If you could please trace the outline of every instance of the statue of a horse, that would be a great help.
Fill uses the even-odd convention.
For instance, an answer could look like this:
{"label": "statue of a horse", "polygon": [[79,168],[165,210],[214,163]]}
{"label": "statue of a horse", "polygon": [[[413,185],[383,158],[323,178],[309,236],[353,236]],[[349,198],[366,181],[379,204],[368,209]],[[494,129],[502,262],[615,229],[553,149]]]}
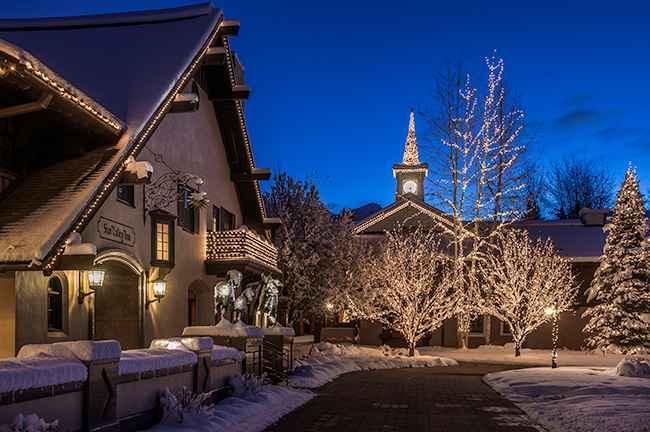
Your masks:
{"label": "statue of a horse", "polygon": [[243,278],[242,273],[236,270],[229,270],[226,276],[227,280],[217,283],[214,288],[215,314],[215,322],[220,312],[225,319],[225,312],[229,310],[233,313],[233,308],[235,300],[235,291],[240,285]]}
{"label": "statue of a horse", "polygon": [[274,326],[276,323],[277,308],[279,291],[283,286],[282,282],[269,276],[262,275],[262,280],[264,285],[262,289],[263,295],[263,299],[259,309],[267,318],[268,326]]}
{"label": "statue of a horse", "polygon": [[255,294],[253,290],[249,287],[247,287],[240,296],[236,298],[234,302],[233,315],[233,323],[243,319],[247,310],[248,304],[254,300]]}

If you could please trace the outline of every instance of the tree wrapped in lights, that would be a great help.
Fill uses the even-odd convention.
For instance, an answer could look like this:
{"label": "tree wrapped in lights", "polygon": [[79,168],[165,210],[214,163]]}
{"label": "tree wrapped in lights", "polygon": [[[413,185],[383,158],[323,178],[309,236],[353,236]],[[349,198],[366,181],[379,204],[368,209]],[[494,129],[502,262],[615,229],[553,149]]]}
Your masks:
{"label": "tree wrapped in lights", "polygon": [[616,353],[631,354],[646,352],[650,349],[650,270],[648,248],[645,238],[647,229],[643,197],[640,193],[636,171],[630,168],[626,173],[624,182],[617,196],[610,222],[604,229],[609,231],[600,265],[595,274],[588,292],[588,301],[596,300],[598,304],[588,309],[584,315],[591,317],[583,331],[591,333],[586,346]]}
{"label": "tree wrapped in lights", "polygon": [[551,308],[558,314],[568,309],[573,303],[577,288],[570,264],[556,254],[550,238],[545,241],[539,239],[532,241],[525,231],[516,229],[508,229],[498,236],[495,253],[487,255],[480,265],[480,277],[485,287],[485,310],[509,325],[515,347],[515,356],[519,356],[522,345],[528,335],[553,316],[545,311]]}
{"label": "tree wrapped in lights", "polygon": [[[481,253],[489,249],[497,234],[526,211],[527,200],[520,198],[527,167],[524,155],[533,137],[525,134],[524,116],[518,93],[506,84],[504,77],[504,61],[496,58],[496,51],[493,56],[486,58],[487,83],[482,85],[466,71],[462,59],[454,63],[449,61],[447,72],[439,75],[433,95],[436,105],[421,113],[432,130],[422,149],[437,176],[433,176],[433,194],[439,201],[439,205],[453,217],[451,226],[441,226],[447,236],[451,237],[454,245],[456,291],[460,294],[457,310],[459,347],[466,347],[472,319],[484,313],[477,275]],[[477,88],[485,89],[482,93]]]}
{"label": "tree wrapped in lights", "polygon": [[452,262],[440,249],[439,243],[434,233],[425,232],[420,228],[408,230],[401,227],[395,231],[387,232],[385,238],[377,244],[371,246],[367,254],[361,255],[357,260],[357,269],[352,276],[346,295],[348,306],[353,316],[380,322],[403,336],[409,344],[409,353],[413,356],[416,343],[426,334],[433,331],[442,325],[443,321],[453,314],[456,298],[453,292],[453,273]]}
{"label": "tree wrapped in lights", "polygon": [[354,236],[352,216],[347,212],[342,212],[337,216],[333,215],[322,202],[316,183],[317,179],[313,175],[304,180],[297,180],[285,173],[275,175],[268,191],[264,195],[265,206],[269,216],[281,218],[283,222],[276,235],[276,245],[278,249],[278,265],[284,276],[284,287],[280,295],[280,303],[287,315],[286,325],[290,325],[303,312],[322,313],[322,307],[333,297],[349,273],[348,267],[354,262],[359,241]]}

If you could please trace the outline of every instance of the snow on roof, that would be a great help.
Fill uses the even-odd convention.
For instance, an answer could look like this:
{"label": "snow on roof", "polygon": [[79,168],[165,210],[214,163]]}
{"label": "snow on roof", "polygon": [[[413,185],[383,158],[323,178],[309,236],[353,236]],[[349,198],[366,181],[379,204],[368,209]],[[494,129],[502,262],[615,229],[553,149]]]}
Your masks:
{"label": "snow on roof", "polygon": [[577,220],[522,221],[518,223],[517,226],[527,230],[531,238],[535,238],[539,237],[543,239],[550,237],[554,244],[560,255],[567,258],[571,258],[575,261],[597,261],[603,253],[607,233],[603,231],[603,226],[586,226]]}
{"label": "snow on roof", "polygon": [[102,15],[36,19],[0,20],[0,38],[22,48],[115,115],[124,120],[131,126],[149,118],[182,75],[193,58],[203,45],[221,17],[221,10],[208,3],[199,5],[163,10]]}
{"label": "snow on roof", "polygon": [[23,50],[23,56],[32,56],[35,65],[42,64],[125,123],[125,131],[116,144],[97,149],[79,158],[56,164],[32,173],[0,207],[0,262],[39,262],[48,256],[93,198],[98,195],[116,168],[129,154],[137,140],[149,131],[148,127],[161,105],[175,89],[222,19],[222,11],[208,3],[194,6],[164,10],[92,16],[20,20],[0,20],[0,39]]}

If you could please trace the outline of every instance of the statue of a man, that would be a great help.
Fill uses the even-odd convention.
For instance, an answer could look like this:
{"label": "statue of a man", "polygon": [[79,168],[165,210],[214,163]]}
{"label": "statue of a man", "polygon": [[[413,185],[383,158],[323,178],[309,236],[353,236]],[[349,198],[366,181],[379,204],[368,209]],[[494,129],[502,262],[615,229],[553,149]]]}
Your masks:
{"label": "statue of a man", "polygon": [[230,310],[232,316],[233,307],[235,300],[235,291],[241,284],[243,277],[242,273],[237,270],[229,270],[226,275],[226,281],[222,281],[216,284],[214,288],[215,314],[215,323],[219,315],[221,312],[221,316],[225,318],[225,312]]}

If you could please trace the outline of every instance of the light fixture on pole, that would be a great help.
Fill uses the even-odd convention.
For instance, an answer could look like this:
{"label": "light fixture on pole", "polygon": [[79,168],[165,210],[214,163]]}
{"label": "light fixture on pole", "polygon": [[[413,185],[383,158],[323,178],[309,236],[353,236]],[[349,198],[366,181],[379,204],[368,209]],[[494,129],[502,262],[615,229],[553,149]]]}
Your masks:
{"label": "light fixture on pole", "polygon": [[166,286],[167,282],[162,278],[160,277],[151,282],[154,298],[155,299],[149,299],[148,292],[146,300],[145,308],[148,309],[150,304],[154,302],[159,302],[165,296],[166,292]]}
{"label": "light fixture on pole", "polygon": [[557,368],[557,351],[558,329],[558,318],[557,303],[555,306],[545,309],[545,313],[553,316],[553,323],[552,336],[553,340],[552,357],[552,361],[551,368]]}
{"label": "light fixture on pole", "polygon": [[91,270],[87,271],[88,283],[89,287],[91,291],[87,292],[84,291],[83,286],[81,279],[79,281],[79,304],[83,304],[85,297],[95,293],[95,290],[102,287],[104,283],[105,274],[105,270],[95,267]]}

